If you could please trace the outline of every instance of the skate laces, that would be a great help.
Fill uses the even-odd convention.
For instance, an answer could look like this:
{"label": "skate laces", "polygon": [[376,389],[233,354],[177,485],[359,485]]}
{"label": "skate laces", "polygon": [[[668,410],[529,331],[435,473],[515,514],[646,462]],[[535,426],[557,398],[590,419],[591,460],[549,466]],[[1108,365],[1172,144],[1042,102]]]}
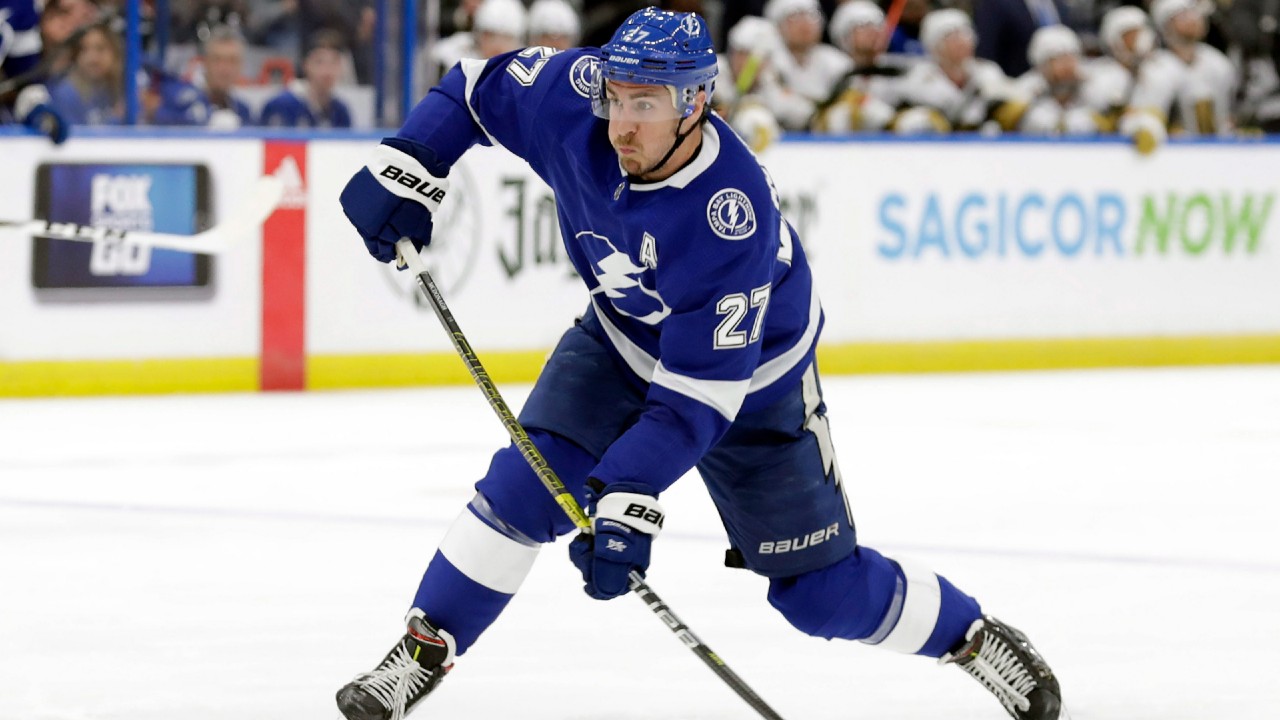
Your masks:
{"label": "skate laces", "polygon": [[365,688],[392,712],[390,720],[404,720],[406,703],[427,685],[432,676],[410,656],[403,642],[396,649],[391,656],[372,672],[357,677],[355,682]]}
{"label": "skate laces", "polygon": [[984,629],[976,656],[972,655],[961,666],[989,689],[1010,712],[1029,710],[1031,704],[1028,695],[1037,685],[1036,679],[1011,646],[1000,636]]}

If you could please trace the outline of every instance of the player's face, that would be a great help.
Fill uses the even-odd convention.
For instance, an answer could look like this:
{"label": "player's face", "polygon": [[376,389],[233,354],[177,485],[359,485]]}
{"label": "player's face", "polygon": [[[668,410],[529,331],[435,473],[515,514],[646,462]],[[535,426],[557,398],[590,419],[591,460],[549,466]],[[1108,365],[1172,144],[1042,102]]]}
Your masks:
{"label": "player's face", "polygon": [[848,45],[857,53],[874,56],[879,54],[880,45],[881,27],[874,25],[859,25],[850,32]]}
{"label": "player's face", "polygon": [[804,49],[814,46],[820,41],[822,33],[822,25],[820,19],[811,13],[807,12],[798,12],[790,15],[782,20],[779,26],[779,31],[788,49]]}
{"label": "player's face", "polygon": [[530,35],[530,45],[549,47],[562,51],[569,49],[572,45],[572,39],[569,35],[549,33],[545,34]]}
{"label": "player's face", "polygon": [[1176,15],[1170,22],[1175,33],[1186,40],[1193,41],[1198,41],[1203,38],[1207,30],[1206,24],[1203,16],[1200,12],[1193,10],[1186,10]]}
{"label": "player's face", "polygon": [[1042,73],[1045,79],[1051,87],[1063,88],[1075,85],[1079,80],[1079,66],[1077,56],[1070,54],[1062,54],[1051,58],[1043,64]]}
{"label": "player's face", "polygon": [[[667,86],[621,83],[609,81],[605,89],[609,115],[608,133],[623,168],[627,173],[649,179],[661,179],[645,177],[643,173],[657,164],[672,147],[682,120],[674,105],[672,94]],[[678,168],[681,164],[674,156],[667,166]]]}
{"label": "player's face", "polygon": [[241,76],[243,63],[243,50],[239,43],[231,40],[210,43],[207,47],[205,61],[206,84],[211,91],[226,92],[232,89]]}
{"label": "player's face", "polygon": [[483,58],[488,59],[520,48],[521,44],[515,36],[488,31],[481,31],[475,35],[477,49]]}
{"label": "player's face", "polygon": [[939,42],[936,52],[939,60],[945,64],[959,64],[974,57],[975,47],[974,37],[970,32],[957,31],[949,34]]}

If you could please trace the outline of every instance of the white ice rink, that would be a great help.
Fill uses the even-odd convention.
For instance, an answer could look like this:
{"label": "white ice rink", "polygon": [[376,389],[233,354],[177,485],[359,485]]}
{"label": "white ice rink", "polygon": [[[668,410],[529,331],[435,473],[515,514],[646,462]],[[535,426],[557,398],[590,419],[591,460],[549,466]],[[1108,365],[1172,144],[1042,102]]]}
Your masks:
{"label": "white ice rink", "polygon": [[[401,618],[436,543],[463,504],[503,434],[477,389],[0,402],[0,720],[333,720],[332,695],[349,677],[374,665],[402,632]],[[1280,532],[1275,521],[1280,458],[1280,367],[1259,368],[828,378],[825,386],[839,456],[862,543],[927,563],[981,600],[985,609],[1026,630],[1057,671],[1075,720],[1272,720],[1280,716]],[[721,720],[757,717],[632,597],[601,604],[583,595],[562,543],[547,549],[511,607],[414,717],[480,720]],[[691,475],[666,494],[667,530],[655,545],[650,581],[699,635],[788,720],[998,720],[1006,716],[993,698],[958,670],[856,644],[802,637],[767,605],[763,579],[722,566],[724,536],[699,480]],[[509,387],[506,394],[518,406],[527,388]]]}

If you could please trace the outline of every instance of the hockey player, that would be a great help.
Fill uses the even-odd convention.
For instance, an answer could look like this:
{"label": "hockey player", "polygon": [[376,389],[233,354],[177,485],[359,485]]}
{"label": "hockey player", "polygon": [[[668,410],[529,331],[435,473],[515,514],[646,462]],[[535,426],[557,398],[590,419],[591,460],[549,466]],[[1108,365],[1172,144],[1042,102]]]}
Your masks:
{"label": "hockey player", "polygon": [[528,13],[528,25],[529,45],[549,47],[559,50],[566,50],[578,44],[581,34],[581,22],[576,11],[566,0],[536,0],[530,7]]}
{"label": "hockey player", "polygon": [[1090,106],[1102,108],[1119,133],[1131,139],[1141,153],[1150,153],[1166,140],[1168,116],[1181,83],[1183,73],[1176,63],[1151,62],[1155,46],[1155,36],[1146,14],[1139,7],[1123,6],[1109,11],[1103,19],[1099,36],[1108,55],[1090,63],[1090,78],[1083,91]]}
{"label": "hockey player", "polygon": [[429,62],[435,63],[440,70],[447,70],[463,59],[488,59],[524,46],[528,18],[526,8],[517,0],[484,0],[476,10],[471,30],[455,33],[435,44],[429,51]]}
{"label": "hockey player", "polygon": [[[1058,681],[1023,634],[981,612],[978,603],[938,574],[893,560],[857,543],[830,438],[813,352],[823,320],[804,249],[778,208],[776,192],[755,157],[709,108],[718,68],[706,25],[698,15],[646,8],[630,16],[602,48],[552,53],[536,49],[460,64],[415,108],[397,136],[385,139],[341,193],[341,205],[375,259],[393,261],[401,237],[426,245],[451,167],[470,146],[499,144],[523,159],[555,190],[566,251],[591,298],[585,316],[562,337],[520,413],[520,421],[551,467],[590,512],[593,532],[579,535],[568,549],[591,597],[607,600],[629,592],[628,573],[645,573],[664,518],[659,495],[696,466],[725,523],[734,563],[769,578],[768,600],[799,630],[817,637],[855,640],[955,663],[982,682],[1016,719],[1053,720],[1059,717]],[[526,576],[542,545],[575,528],[513,445],[496,453],[475,495],[448,532],[424,574],[407,617],[408,631],[381,662],[338,691],[337,704],[349,720],[400,718],[431,692],[503,610]]]}
{"label": "hockey player", "polygon": [[1156,51],[1152,59],[1153,64],[1173,66],[1182,76],[1175,104],[1175,116],[1170,122],[1184,133],[1194,135],[1229,135],[1235,130],[1234,102],[1238,79],[1237,69],[1222,52],[1202,41],[1208,29],[1204,12],[1197,0],[1156,0],[1151,6],[1152,19],[1169,49]]}
{"label": "hockey player", "polygon": [[785,50],[775,60],[783,85],[796,94],[805,111],[803,123],[795,123],[781,117],[786,128],[796,130],[807,129],[815,107],[829,98],[835,89],[837,83],[850,69],[852,62],[844,53],[821,41],[825,19],[818,0],[769,0],[764,11],[765,16],[779,31]]}
{"label": "hockey player", "polygon": [[1087,82],[1087,71],[1082,65],[1082,44],[1074,31],[1064,25],[1052,25],[1039,28],[1032,34],[1027,53],[1032,69],[1015,81],[1015,96],[1026,106],[1017,127],[1021,133],[1033,135],[1092,135],[1109,129],[1104,115],[1105,107],[1090,107],[1083,89]]}
{"label": "hockey player", "polygon": [[39,10],[34,0],[0,0],[0,85],[9,85],[9,89],[0,91],[0,124],[16,121],[48,137],[57,145],[67,138],[68,124],[60,112],[52,105],[50,94],[39,80],[42,45]]}
{"label": "hockey player", "polygon": [[903,103],[912,106],[895,120],[894,129],[901,134],[982,130],[987,132],[1013,129],[1009,119],[998,117],[996,111],[1014,97],[1013,83],[993,61],[975,58],[976,36],[969,16],[957,9],[943,9],[930,12],[921,23],[921,39],[932,60],[915,65],[903,78],[900,86]]}
{"label": "hockey player", "polygon": [[901,77],[910,66],[903,56],[886,56],[882,51],[885,17],[883,11],[869,0],[853,0],[839,5],[833,16],[830,27],[834,42],[853,60],[853,68],[838,82],[833,97],[820,105],[815,115],[812,129],[818,132],[833,133],[884,130],[894,118],[901,93],[899,86]]}
{"label": "hockey player", "polygon": [[745,16],[734,25],[727,37],[727,52],[718,58],[718,73],[722,79],[713,102],[716,110],[756,152],[762,152],[782,134],[782,117],[791,125],[800,125],[807,121],[811,108],[808,103],[783,85],[776,69],[777,58],[782,51],[781,40],[773,24],[757,16]]}

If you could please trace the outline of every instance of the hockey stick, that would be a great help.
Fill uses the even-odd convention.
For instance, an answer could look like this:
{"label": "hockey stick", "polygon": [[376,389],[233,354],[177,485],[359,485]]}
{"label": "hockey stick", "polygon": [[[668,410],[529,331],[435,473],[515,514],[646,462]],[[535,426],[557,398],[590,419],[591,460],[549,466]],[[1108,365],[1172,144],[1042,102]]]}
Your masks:
{"label": "hockey stick", "polygon": [[273,212],[283,196],[283,183],[275,176],[264,176],[258,180],[245,204],[226,221],[195,235],[184,235],[139,231],[123,231],[95,226],[39,220],[21,221],[0,221],[0,230],[10,230],[33,238],[126,244],[204,254],[219,254],[227,251],[237,240],[253,231]]}
{"label": "hockey stick", "polygon": [[[440,291],[411,241],[406,238],[397,242],[399,261],[415,274],[419,289],[434,311],[468,370],[504,426],[514,443],[547,490],[576,526],[583,531],[591,532],[591,524],[583,509],[546,461],[503,399],[498,389],[477,357],[447,305]],[[767,720],[784,720],[757,694],[714,652],[696,636],[644,580],[637,571],[630,572],[631,591],[693,652],[738,695]]]}

